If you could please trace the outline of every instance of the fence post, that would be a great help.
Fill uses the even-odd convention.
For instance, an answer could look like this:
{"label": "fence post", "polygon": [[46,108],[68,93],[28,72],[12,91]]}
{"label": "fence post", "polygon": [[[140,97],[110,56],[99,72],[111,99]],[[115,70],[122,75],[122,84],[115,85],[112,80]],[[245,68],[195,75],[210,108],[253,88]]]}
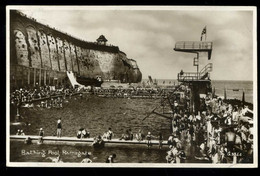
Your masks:
{"label": "fence post", "polygon": [[27,76],[28,85],[30,85],[30,68],[28,68],[28,76],[27,74],[28,78]]}
{"label": "fence post", "polygon": [[34,69],[34,83],[33,84],[35,88],[36,80],[36,68],[32,68]]}
{"label": "fence post", "polygon": [[41,86],[41,75],[42,69],[40,67],[39,72],[40,70],[39,75],[39,86]]}
{"label": "fence post", "polygon": [[242,104],[244,107],[245,101],[245,93],[243,88],[242,99]]}
{"label": "fence post", "polygon": [[46,77],[47,73],[45,69],[44,71],[44,85],[46,85]]}
{"label": "fence post", "polygon": [[24,68],[25,67],[21,66],[21,80],[22,84],[21,82],[22,86],[24,86]]}

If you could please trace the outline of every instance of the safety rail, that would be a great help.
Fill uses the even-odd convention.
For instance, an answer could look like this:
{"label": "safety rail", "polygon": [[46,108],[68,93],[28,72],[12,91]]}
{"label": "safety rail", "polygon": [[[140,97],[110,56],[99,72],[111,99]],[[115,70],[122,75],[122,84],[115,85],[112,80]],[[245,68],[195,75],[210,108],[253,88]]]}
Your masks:
{"label": "safety rail", "polygon": [[178,81],[192,81],[203,80],[207,77],[209,77],[209,72],[207,71],[203,71],[203,73],[189,72],[178,73]]}
{"label": "safety rail", "polygon": [[200,73],[199,73],[201,78],[205,76],[207,74],[213,70],[213,64],[212,63],[208,63],[205,67],[201,69]]}
{"label": "safety rail", "polygon": [[191,80],[198,80],[199,78],[199,74],[195,72],[185,72],[181,73],[178,73],[178,81]]}
{"label": "safety rail", "polygon": [[195,41],[180,41],[175,44],[175,48],[173,49],[177,50],[181,50],[185,49],[190,50],[211,50],[213,45],[213,42],[209,42]]}

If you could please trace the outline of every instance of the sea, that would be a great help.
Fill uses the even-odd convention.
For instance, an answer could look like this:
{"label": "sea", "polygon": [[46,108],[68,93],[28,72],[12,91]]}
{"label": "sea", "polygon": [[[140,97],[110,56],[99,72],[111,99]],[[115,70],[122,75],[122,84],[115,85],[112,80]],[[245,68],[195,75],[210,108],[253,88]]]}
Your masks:
{"label": "sea", "polygon": [[[215,94],[221,97],[224,97],[224,92],[225,88],[226,90],[227,99],[235,99],[242,100],[243,90],[245,94],[245,101],[251,103],[253,103],[253,81],[235,80],[213,80],[211,81],[212,85],[212,89],[216,88],[215,89]],[[157,82],[158,86],[162,85],[170,86],[174,85],[178,85],[178,81],[175,79],[157,79],[152,81]],[[142,82],[147,83],[148,81],[148,79],[143,79]]]}

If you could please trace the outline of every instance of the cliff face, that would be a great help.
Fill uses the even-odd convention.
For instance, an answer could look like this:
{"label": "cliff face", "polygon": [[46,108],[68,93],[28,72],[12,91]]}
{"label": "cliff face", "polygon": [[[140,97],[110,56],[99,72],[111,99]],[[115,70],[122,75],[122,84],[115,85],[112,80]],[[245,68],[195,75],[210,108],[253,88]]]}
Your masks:
{"label": "cliff face", "polygon": [[81,77],[92,78],[96,78],[96,76],[101,76],[103,80],[113,79],[131,83],[140,82],[142,78],[142,75],[137,65],[135,60],[128,59],[125,53],[121,52],[117,46],[109,46],[101,44],[82,41],[71,36],[58,31],[46,25],[40,24],[33,19],[29,18],[17,11],[10,11],[10,43],[11,78],[13,78],[16,84],[22,84],[35,82],[52,83],[53,79],[62,81],[63,78],[66,77],[65,71],[72,71]]}

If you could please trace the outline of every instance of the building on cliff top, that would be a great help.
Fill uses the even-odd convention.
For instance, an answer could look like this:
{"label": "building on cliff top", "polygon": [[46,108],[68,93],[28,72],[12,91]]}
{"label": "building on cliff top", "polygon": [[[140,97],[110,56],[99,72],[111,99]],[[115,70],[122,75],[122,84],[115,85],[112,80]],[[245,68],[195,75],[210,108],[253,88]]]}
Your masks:
{"label": "building on cliff top", "polygon": [[105,37],[104,35],[100,35],[100,37],[95,41],[97,41],[99,45],[100,44],[106,45],[107,40],[108,41]]}

